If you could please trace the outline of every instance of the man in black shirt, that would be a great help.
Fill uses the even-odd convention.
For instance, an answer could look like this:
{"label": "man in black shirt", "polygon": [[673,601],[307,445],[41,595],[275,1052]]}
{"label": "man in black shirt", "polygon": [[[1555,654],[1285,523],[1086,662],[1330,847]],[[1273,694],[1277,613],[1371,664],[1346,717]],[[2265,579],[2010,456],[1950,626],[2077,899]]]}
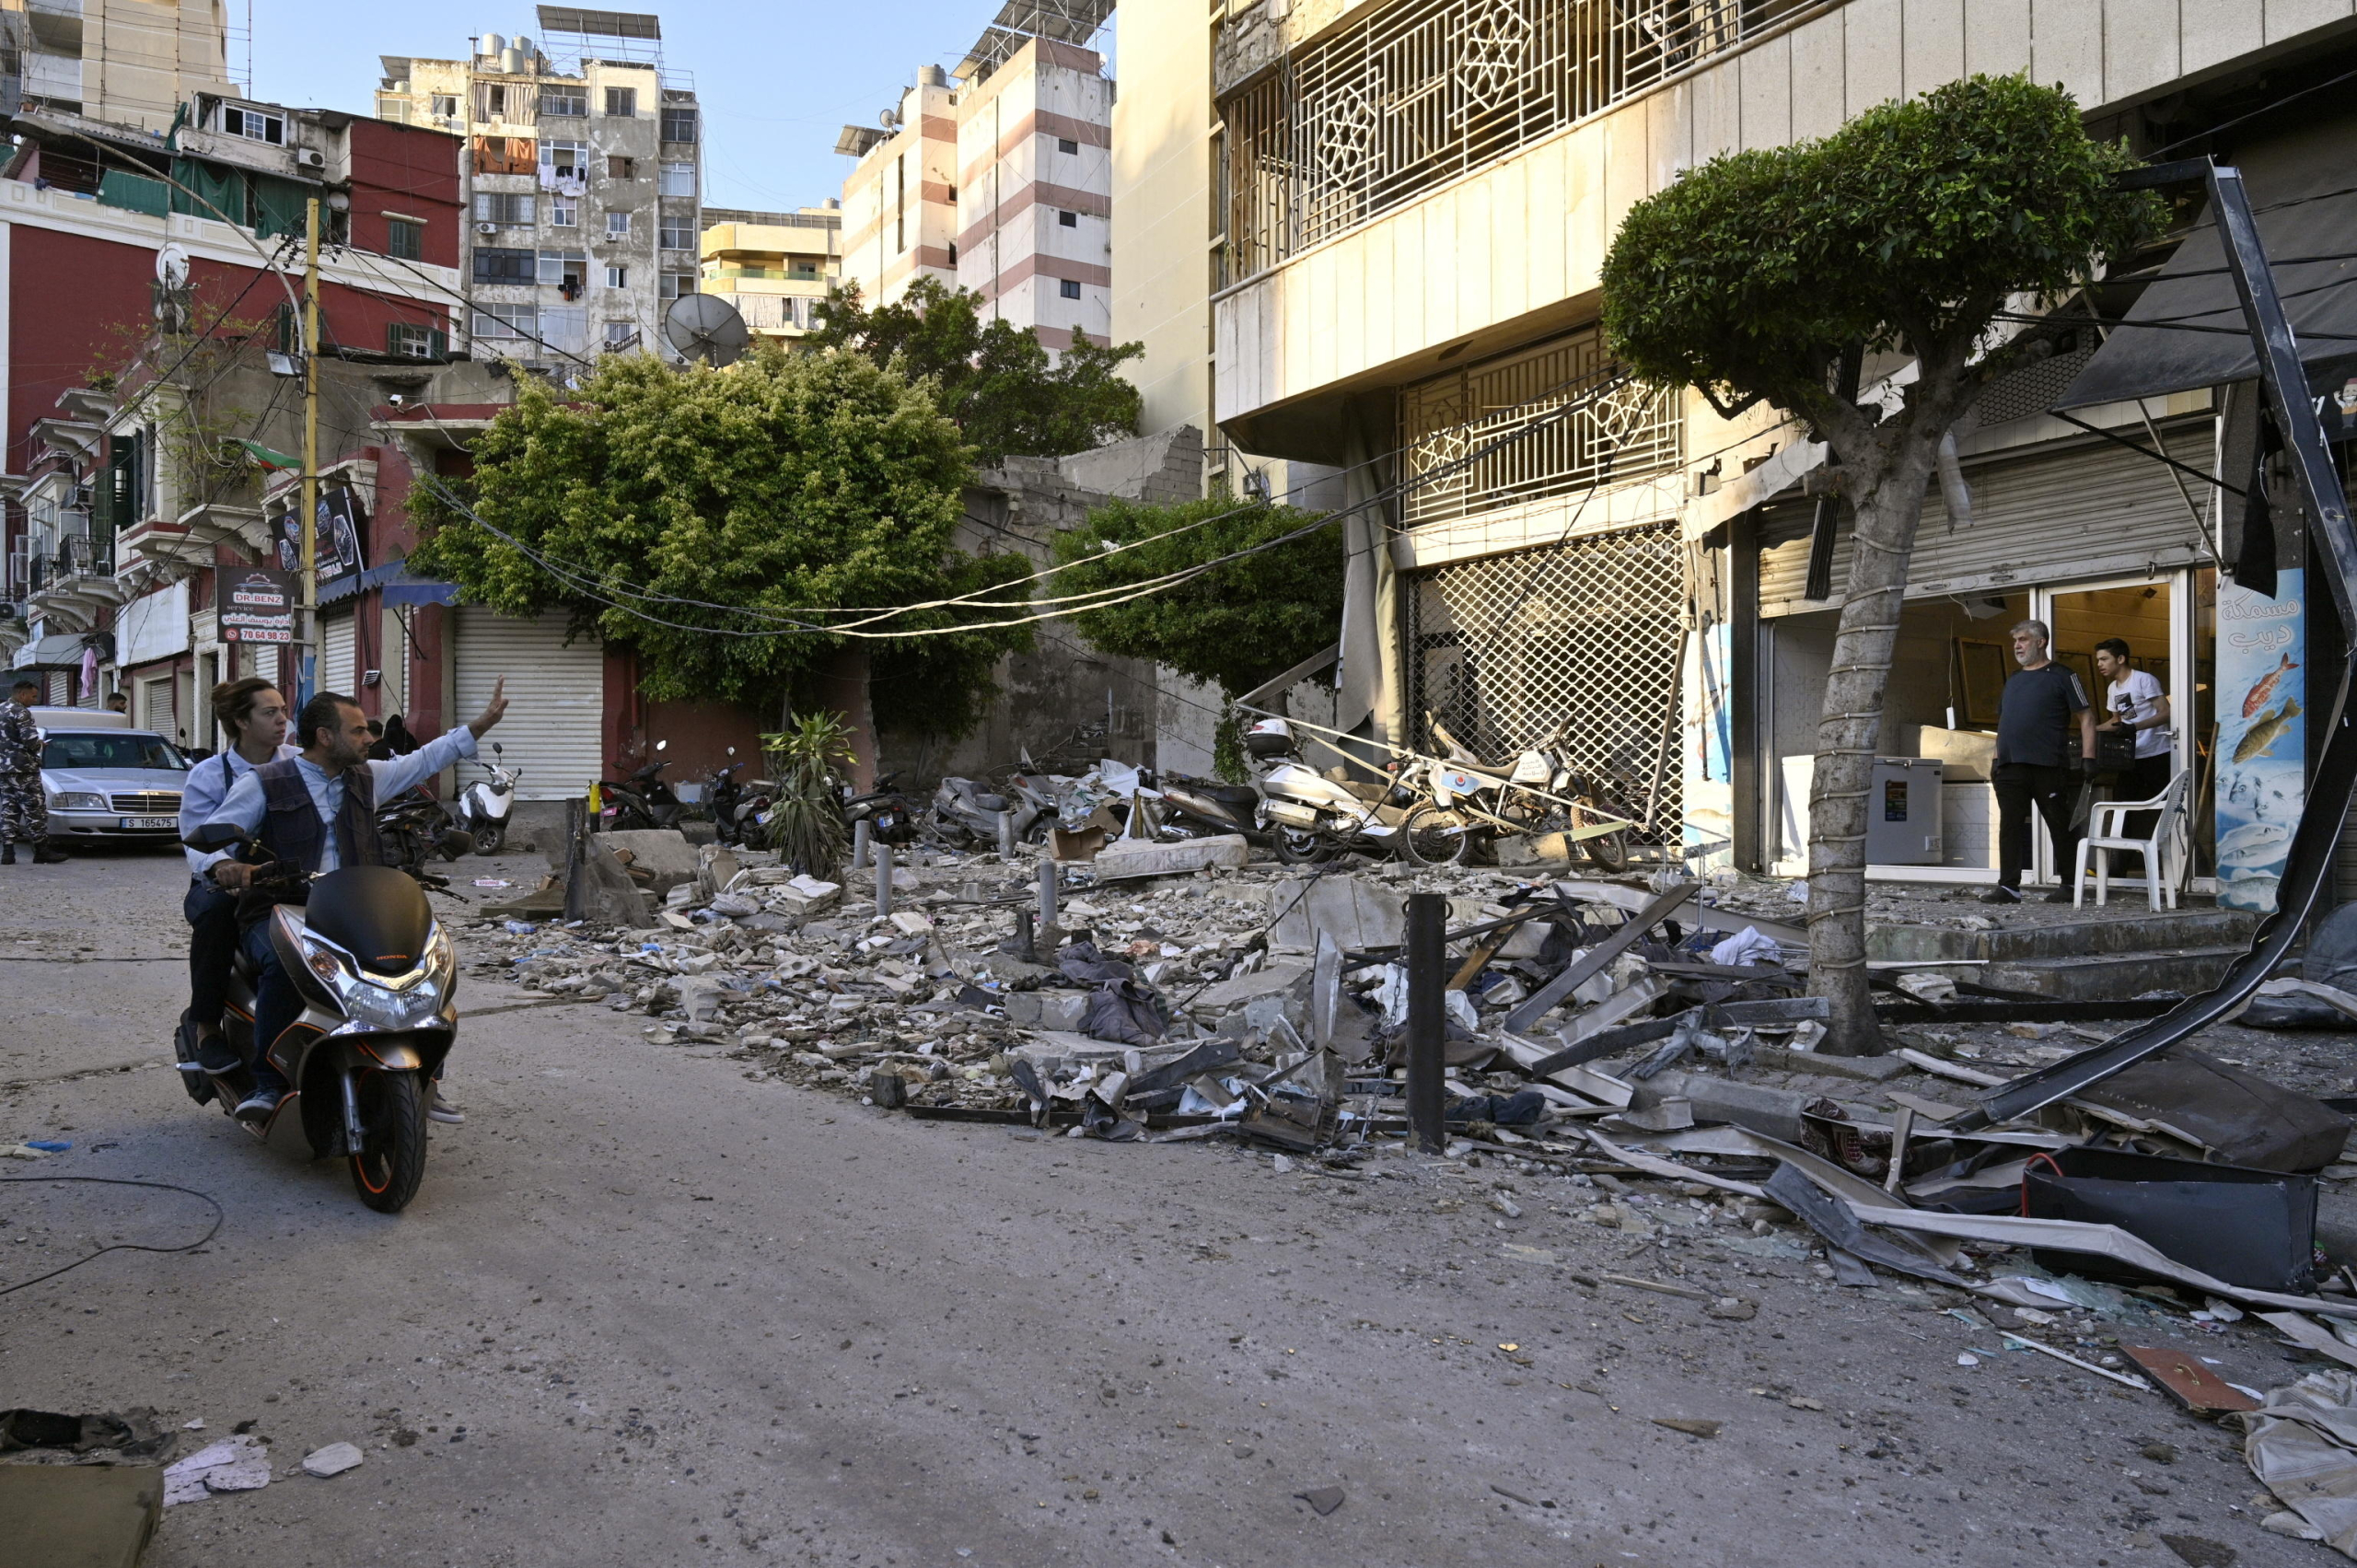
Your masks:
{"label": "man in black shirt", "polygon": [[2002,692],[1992,785],[1999,809],[1999,884],[1980,900],[1991,904],[2018,903],[2022,874],[2030,860],[2032,808],[2046,820],[2063,885],[2046,896],[2048,903],[2072,902],[2075,843],[2069,764],[2074,727],[2078,755],[2091,761],[2096,753],[2095,724],[2088,698],[2077,676],[2049,657],[2049,632],[2045,623],[2032,620],[2016,624],[2010,634],[2018,668]]}

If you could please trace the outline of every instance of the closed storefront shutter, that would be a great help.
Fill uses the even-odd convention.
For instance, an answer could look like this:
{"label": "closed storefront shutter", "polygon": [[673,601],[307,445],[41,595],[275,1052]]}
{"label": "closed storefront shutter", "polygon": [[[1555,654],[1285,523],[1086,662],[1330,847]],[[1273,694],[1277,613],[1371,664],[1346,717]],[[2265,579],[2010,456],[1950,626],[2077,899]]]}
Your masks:
{"label": "closed storefront shutter", "polygon": [[[523,799],[562,799],[581,796],[603,771],[604,656],[595,639],[583,638],[567,645],[563,616],[525,619],[504,616],[482,606],[461,606],[457,610],[456,723],[463,723],[483,709],[498,679],[505,678],[508,712],[491,738],[502,743],[504,764],[522,770],[517,794]],[[469,766],[460,770],[463,780],[481,775]]]}
{"label": "closed storefront shutter", "polygon": [[349,696],[356,696],[355,639],[355,619],[350,612],[331,619],[321,618],[321,650],[317,690]]}
{"label": "closed storefront shutter", "polygon": [[[2166,468],[2153,459],[2108,444],[2022,456],[2005,456],[1964,467],[1975,510],[1971,526],[1952,528],[1936,487],[1924,506],[1910,569],[1909,598],[2003,593],[2018,585],[2166,571],[2208,562],[2200,536]],[[1760,533],[1759,613],[1774,616],[1838,609],[1848,579],[1852,544],[1846,522],[1835,549],[1832,598],[1821,601],[1804,598],[1812,503],[1792,498],[1770,507]],[[2170,456],[2206,473],[2213,462],[2213,425],[2206,417],[2166,432]],[[2189,479],[2199,505],[2205,487]]]}

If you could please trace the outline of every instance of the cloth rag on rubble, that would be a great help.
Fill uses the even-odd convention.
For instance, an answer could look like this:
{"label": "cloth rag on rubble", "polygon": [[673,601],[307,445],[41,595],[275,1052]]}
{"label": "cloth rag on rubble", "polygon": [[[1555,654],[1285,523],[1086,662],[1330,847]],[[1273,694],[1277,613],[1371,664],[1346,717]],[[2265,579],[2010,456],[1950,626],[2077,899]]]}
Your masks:
{"label": "cloth rag on rubble", "polygon": [[1056,968],[1068,978],[1087,984],[1130,981],[1134,973],[1132,966],[1123,960],[1104,957],[1091,941],[1075,940],[1060,948],[1056,956]]}
{"label": "cloth rag on rubble", "polygon": [[1537,1089],[1522,1089],[1511,1095],[1485,1095],[1452,1098],[1444,1109],[1446,1122],[1486,1122],[1500,1126],[1526,1126],[1539,1122],[1547,1108],[1547,1098]]}
{"label": "cloth rag on rubble", "polygon": [[1710,948],[1710,960],[1713,964],[1732,967],[1756,964],[1781,965],[1782,961],[1782,949],[1777,941],[1761,934],[1755,926],[1747,925],[1742,931],[1717,943]]}
{"label": "cloth rag on rubble", "polygon": [[2260,1410],[2246,1414],[2246,1458],[2255,1476],[2291,1509],[2321,1532],[2326,1542],[2348,1556],[2357,1557],[2357,1375],[2340,1369],[2314,1372],[2294,1383],[2267,1391]]}
{"label": "cloth rag on rubble", "polygon": [[1126,1045],[1144,1046],[1160,1041],[1169,1026],[1157,997],[1132,981],[1123,980],[1101,984],[1089,998],[1080,1031],[1088,1037]]}

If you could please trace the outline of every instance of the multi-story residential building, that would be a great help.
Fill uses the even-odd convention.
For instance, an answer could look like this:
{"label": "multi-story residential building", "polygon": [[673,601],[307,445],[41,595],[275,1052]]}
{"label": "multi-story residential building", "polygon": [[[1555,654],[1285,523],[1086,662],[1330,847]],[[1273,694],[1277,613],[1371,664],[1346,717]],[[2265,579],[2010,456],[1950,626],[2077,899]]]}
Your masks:
{"label": "multi-story residential building", "polygon": [[199,92],[231,93],[227,52],[230,30],[226,0],[0,0],[0,109],[14,110],[19,104],[85,115],[93,120],[157,133],[168,132],[180,110]]}
{"label": "multi-story residential building", "polygon": [[866,301],[889,303],[927,275],[980,295],[990,316],[1034,330],[1051,350],[1070,345],[1074,331],[1104,342],[1111,330],[1110,150],[1114,87],[1100,55],[1085,47],[1111,10],[1102,0],[1070,0],[1045,8],[1007,6],[951,76],[930,65],[876,127],[845,126],[836,150],[861,160],[844,183],[844,274]]}
{"label": "multi-story residential building", "polygon": [[473,40],[465,59],[386,56],[376,102],[380,119],[453,131],[468,141],[467,328],[474,351],[564,375],[600,353],[650,351],[676,358],[660,331],[668,303],[695,287],[701,229],[702,130],[696,96],[687,77],[666,68],[656,16],[539,6],[542,42],[490,33]]}
{"label": "multi-story residential building", "polygon": [[825,205],[776,213],[706,207],[702,242],[701,289],[727,299],[755,333],[789,342],[800,339],[815,326],[814,311],[842,277],[842,213],[839,200],[830,199]]}
{"label": "multi-story residential building", "polygon": [[[1811,585],[1807,474],[1824,454],[1771,410],[1724,422],[1701,397],[1620,382],[1596,329],[1602,259],[1625,212],[1717,153],[1823,136],[1868,107],[1977,72],[2021,72],[2074,93],[2092,130],[2148,154],[2174,145],[2244,162],[2259,202],[2318,199],[2345,185],[2346,99],[2315,90],[2357,64],[2357,6],[2335,0],[2289,9],[2233,0],[2117,0],[2096,14],[2075,1],[1767,0],[1596,8],[1569,0],[1295,0],[1294,5],[1136,0],[1123,7],[1114,212],[1114,334],[1147,343],[1136,373],[1153,429],[1206,422],[1231,451],[1338,470],[1353,547],[1340,648],[1341,727],[1375,741],[1427,746],[1433,715],[1484,751],[1512,750],[1569,719],[1573,766],[1614,778],[1664,855],[1767,868],[1806,844],[1806,779],[1848,552],[1833,552],[1830,598]],[[2066,663],[2120,634],[2173,695],[2177,761],[2196,780],[2195,874],[2213,869],[2211,821],[2229,819],[2216,772],[2246,720],[2212,702],[2248,616],[2297,619],[2298,604],[2238,605],[2219,571],[2223,522],[2200,484],[2181,495],[2166,469],[2084,428],[2129,434],[2207,470],[2223,447],[2247,468],[2250,414],[2210,382],[2115,377],[2066,423],[2049,414],[2103,335],[2085,303],[2080,347],[1991,390],[1956,437],[1973,516],[1968,528],[1929,499],[1887,696],[1884,751],[1945,761],[1940,802],[1909,808],[1917,847],[1880,874],[1969,881],[1992,877],[1986,738],[2012,621],[2047,619]],[[2357,215],[2279,238],[2279,254],[2330,254],[2357,246]],[[2323,279],[2291,272],[2295,309],[2316,308]],[[2107,316],[2131,308],[2142,273],[2106,296]],[[2245,885],[2271,899],[2263,866]]]}
{"label": "multi-story residential building", "polygon": [[145,131],[50,109],[25,110],[8,124],[17,143],[0,180],[0,283],[10,329],[0,348],[0,441],[5,439],[8,610],[0,638],[15,668],[38,671],[51,701],[97,705],[105,691],[125,690],[138,720],[202,746],[212,739],[198,700],[214,679],[258,671],[296,689],[286,641],[241,641],[219,617],[220,582],[238,569],[273,564],[294,481],[281,454],[301,449],[297,310],[308,202],[319,201],[327,249],[320,271],[323,469],[331,493],[351,493],[344,535],[361,548],[377,508],[376,463],[362,448],[376,377],[418,377],[447,351],[459,278],[459,142],[446,134],[204,93],[196,97],[172,145]]}

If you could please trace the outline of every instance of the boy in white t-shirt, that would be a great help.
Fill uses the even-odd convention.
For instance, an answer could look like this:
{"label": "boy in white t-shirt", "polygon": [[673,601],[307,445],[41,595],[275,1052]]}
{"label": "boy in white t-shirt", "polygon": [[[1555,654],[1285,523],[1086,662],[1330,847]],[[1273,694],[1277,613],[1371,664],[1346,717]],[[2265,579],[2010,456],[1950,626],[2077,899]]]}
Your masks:
{"label": "boy in white t-shirt", "polygon": [[[2126,800],[2152,799],[2163,793],[2174,772],[2174,760],[2170,734],[2170,703],[2156,676],[2131,668],[2131,650],[2124,640],[2114,637],[2097,643],[2095,654],[2096,669],[2105,685],[2105,719],[2097,728],[2113,732],[2124,726],[2137,733],[2134,765],[2118,776],[2112,790],[2113,798]],[[2126,836],[2145,837],[2152,832],[2157,813],[2134,813],[2126,823]]]}

